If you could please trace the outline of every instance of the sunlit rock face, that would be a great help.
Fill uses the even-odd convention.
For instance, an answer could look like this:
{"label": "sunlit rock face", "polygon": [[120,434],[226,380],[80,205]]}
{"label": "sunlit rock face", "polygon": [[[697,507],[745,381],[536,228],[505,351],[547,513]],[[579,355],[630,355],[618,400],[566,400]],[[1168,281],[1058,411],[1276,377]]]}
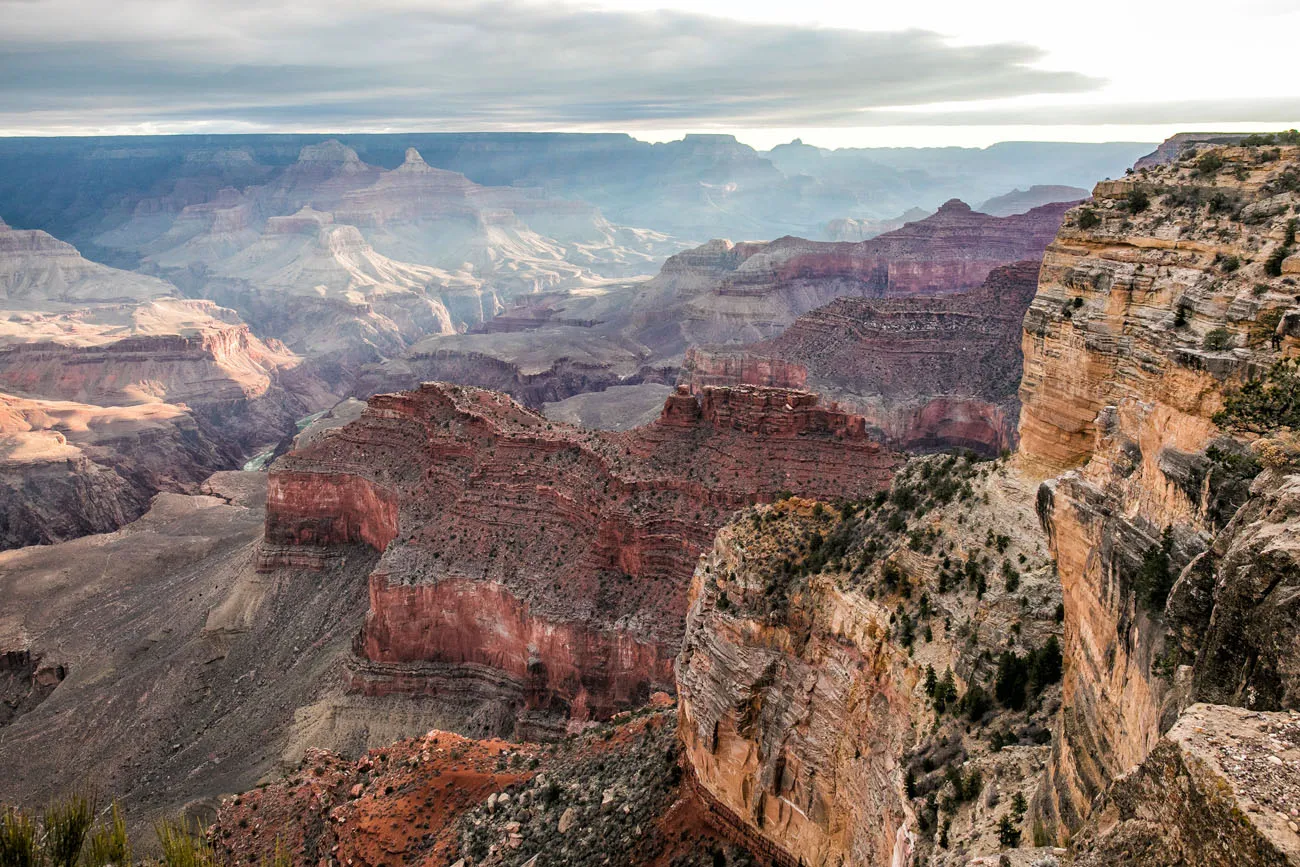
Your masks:
{"label": "sunlit rock face", "polygon": [[6,546],[57,541],[89,532],[108,532],[139,516],[157,491],[192,491],[214,471],[238,467],[246,455],[289,434],[297,418],[333,400],[318,379],[301,367],[301,359],[276,341],[261,341],[235,312],[207,300],[181,298],[172,283],[88,261],[75,248],[38,230],[14,230],[0,222],[0,393],[0,447],[4,453],[5,516],[2,537]]}
{"label": "sunlit rock face", "polygon": [[[1219,429],[1214,420],[1227,390],[1300,350],[1282,323],[1294,304],[1294,288],[1265,266],[1287,233],[1300,148],[1229,147],[1154,167],[1097,186],[1092,201],[1070,212],[1045,256],[1038,292],[1025,318],[1020,460],[1028,472],[1053,477],[1041,488],[1037,504],[1058,563],[1065,598],[1066,699],[1057,737],[1053,774],[1040,806],[1063,829],[1078,827],[1110,783],[1143,761],[1193,698],[1249,704],[1251,695],[1285,696],[1272,666],[1247,671],[1233,646],[1243,635],[1226,624],[1204,645],[1209,620],[1222,624],[1284,615],[1257,585],[1263,578],[1229,578],[1223,569],[1214,591],[1204,577],[1249,530],[1216,539],[1248,494],[1251,459],[1242,444]],[[1149,588],[1153,573],[1167,580],[1192,562],[1169,601]],[[1288,659],[1291,649],[1270,647],[1262,659]]]}
{"label": "sunlit rock face", "polygon": [[361,418],[284,457],[272,468],[263,569],[323,563],[356,542],[384,551],[370,581],[371,611],[355,649],[354,688],[372,694],[402,692],[432,695],[463,711],[467,727],[513,730],[518,719],[545,730],[598,718],[644,700],[652,689],[672,687],[671,663],[683,628],[687,588],[695,560],[735,509],[787,489],[827,496],[874,491],[887,483],[897,458],[868,435],[862,418],[821,406],[815,394],[776,389],[710,389],[698,397],[682,392],[669,397],[657,422],[625,432],[590,432],[549,421],[497,393],[433,382],[411,392],[373,397]]}

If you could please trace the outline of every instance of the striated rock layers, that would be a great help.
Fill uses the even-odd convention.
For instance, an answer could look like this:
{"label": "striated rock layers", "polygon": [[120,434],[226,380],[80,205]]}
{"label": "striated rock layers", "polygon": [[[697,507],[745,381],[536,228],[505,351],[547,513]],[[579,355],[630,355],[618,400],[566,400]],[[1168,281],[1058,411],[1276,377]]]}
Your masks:
{"label": "striated rock layers", "polygon": [[1038,261],[1027,261],[995,268],[976,290],[934,296],[873,299],[841,298],[800,317],[778,337],[740,348],[706,347],[689,350],[685,365],[693,388],[742,383],[814,389],[865,416],[893,445],[910,451],[968,447],[989,456],[1014,447],[1019,404],[1016,395],[1021,378],[1021,321],[1037,286]]}
{"label": "striated rock layers", "polygon": [[0,549],[50,543],[91,533],[112,531],[141,515],[156,492],[194,490],[213,471],[237,463],[241,454],[212,440],[185,408],[163,402],[127,407],[103,407],[71,402],[26,399],[0,393]]}
{"label": "striated rock layers", "polygon": [[299,359],[278,343],[259,340],[234,312],[206,300],[181,299],[171,283],[89,262],[76,249],[39,231],[14,230],[0,223],[0,448],[4,453],[3,485],[7,492],[0,536],[5,546],[57,541],[83,533],[109,531],[140,515],[152,496],[160,490],[193,492],[214,470],[237,467],[247,454],[292,432],[295,419],[333,400],[316,378],[300,369]]}
{"label": "striated rock layers", "polygon": [[[1007,801],[1031,793],[1047,751],[1039,739],[1010,737],[1011,746],[988,746],[984,739],[992,732],[1025,731],[1025,711],[997,708],[987,699],[994,652],[1041,647],[1055,630],[1055,586],[1040,529],[1026,501],[1030,490],[1008,467],[974,466],[963,459],[931,457],[910,462],[876,513],[870,505],[839,510],[796,499],[748,510],[725,528],[696,568],[685,640],[677,662],[681,736],[691,773],[719,826],[782,865],[966,864],[968,855],[997,850],[989,802],[962,807],[969,797],[945,788],[945,780],[982,778]],[[983,539],[1016,569],[1017,583],[992,582],[979,588],[947,576],[952,561],[984,562]],[[964,701],[953,719],[933,701],[935,672],[971,695],[986,695],[986,703],[971,711]],[[1052,704],[1046,695],[1028,727],[1040,731]],[[945,799],[943,842],[937,846],[936,797]],[[948,483],[969,486],[972,493],[944,503]],[[905,506],[913,492],[927,499],[928,510]],[[990,505],[972,510],[969,500],[986,498]]]}
{"label": "striated rock layers", "polygon": [[1253,492],[1257,500],[1233,518],[1260,466],[1242,443],[1254,435],[1229,435],[1214,422],[1228,391],[1300,350],[1283,323],[1294,304],[1294,282],[1269,266],[1294,230],[1300,148],[1225,147],[1098,185],[1091,204],[1071,212],[1045,257],[1038,293],[1025,319],[1020,461],[1034,473],[1059,476],[1041,487],[1038,506],[1058,564],[1064,591],[1066,677],[1051,780],[1040,807],[1064,829],[1078,828],[1110,784],[1146,759],[1187,703],[1197,698],[1270,710],[1294,706],[1294,613],[1288,598],[1292,561],[1289,483],[1260,477]]}
{"label": "striated rock layers", "polygon": [[999,218],[977,213],[961,202],[953,199],[928,218],[860,243],[827,243],[788,237],[765,243],[734,244],[720,240],[669,260],[660,275],[648,285],[647,296],[661,306],[677,301],[685,305],[680,329],[686,344],[753,342],[777,335],[799,316],[841,297],[882,298],[935,295],[979,288],[994,267],[1039,257],[1056,232],[1067,204],[1050,204],[1019,215]]}
{"label": "striated rock layers", "polygon": [[698,398],[683,392],[670,396],[657,422],[626,432],[589,432],[553,423],[498,393],[431,382],[412,392],[375,396],[360,419],[281,459],[271,471],[264,568],[321,562],[353,542],[384,552],[370,579],[371,612],[356,644],[355,687],[368,693],[423,692],[463,711],[464,726],[489,731],[510,730],[521,713],[538,725],[604,718],[617,708],[642,703],[653,688],[672,687],[671,663],[682,629],[687,587],[694,562],[732,511],[787,489],[826,497],[873,492],[887,483],[896,459],[867,435],[863,419],[820,406],[816,394],[757,388],[707,390]]}

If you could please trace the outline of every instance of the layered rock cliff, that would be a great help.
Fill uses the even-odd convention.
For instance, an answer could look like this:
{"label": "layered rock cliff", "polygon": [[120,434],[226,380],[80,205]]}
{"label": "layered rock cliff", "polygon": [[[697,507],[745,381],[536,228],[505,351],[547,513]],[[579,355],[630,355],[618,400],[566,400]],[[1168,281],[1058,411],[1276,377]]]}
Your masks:
{"label": "layered rock cliff", "polygon": [[71,402],[26,399],[0,393],[0,502],[0,548],[51,543],[87,534],[114,530],[141,515],[158,491],[192,491],[215,470],[236,464],[241,453],[210,438],[191,413],[181,406],[160,403],[110,408]]}
{"label": "layered rock cliff", "polygon": [[714,242],[692,254],[701,264],[693,268],[676,256],[666,264],[661,276],[648,285],[647,296],[661,306],[676,298],[685,300],[680,330],[687,344],[751,342],[775,336],[798,317],[839,297],[888,298],[935,295],[973,289],[981,285],[993,268],[1022,260],[1037,259],[1053,237],[1067,205],[1046,205],[1021,215],[1002,218],[976,213],[963,203],[953,199],[929,217],[858,244],[818,242],[786,237],[765,244]]}
{"label": "layered rock cliff", "polygon": [[76,249],[39,231],[14,230],[0,223],[0,391],[0,434],[4,439],[5,530],[1,534],[5,545],[58,541],[81,533],[109,531],[140,515],[155,492],[192,491],[215,470],[237,467],[248,454],[293,432],[295,419],[334,401],[317,377],[301,368],[300,359],[278,343],[259,340],[234,312],[208,301],[178,298],[176,287],[155,278],[107,267],[83,258]]}
{"label": "layered rock cliff", "polygon": [[264,567],[320,562],[344,544],[363,543],[384,553],[370,580],[371,612],[356,645],[355,687],[368,693],[411,692],[430,694],[461,712],[465,725],[487,731],[512,730],[520,713],[543,727],[603,717],[672,685],[671,663],[680,637],[693,563],[734,509],[787,489],[828,497],[848,491],[860,496],[888,483],[896,458],[867,435],[863,419],[820,405],[814,394],[759,388],[706,390],[699,398],[683,392],[669,397],[658,422],[623,433],[586,431],[552,423],[497,393],[443,384],[426,384],[412,392],[374,397],[361,419],[280,460],[271,471]]}
{"label": "layered rock cliff", "polygon": [[[1294,703],[1287,671],[1295,652],[1285,635],[1294,630],[1284,588],[1291,583],[1288,544],[1274,551],[1269,539],[1287,524],[1287,483],[1260,477],[1252,496],[1248,486],[1260,463],[1244,446],[1259,436],[1218,413],[1243,382],[1261,377],[1300,349],[1287,324],[1294,306],[1294,282],[1280,266],[1294,240],[1300,148],[1218,147],[1098,185],[1091,202],[1071,212],[1045,257],[1038,293],[1025,319],[1020,458],[1031,473],[1062,474],[1042,487],[1038,506],[1060,570],[1065,602],[1065,695],[1051,777],[1040,806],[1063,834],[1081,824],[1110,785],[1149,756],[1187,703],[1198,698],[1274,710]],[[1267,433],[1285,419],[1252,428]]]}
{"label": "layered rock cliff", "polygon": [[1027,502],[1031,488],[1012,468],[949,457],[918,459],[899,475],[887,497],[832,507],[796,499],[748,510],[728,525],[696,569],[686,636],[677,663],[681,735],[692,777],[712,811],[714,823],[782,865],[965,864],[968,856],[996,850],[995,817],[1030,796],[1046,759],[1045,727],[1056,704],[1050,673],[1014,697],[1007,659],[1039,660],[1055,646],[1057,591],[1041,531]]}
{"label": "layered rock cliff", "polygon": [[733,349],[713,346],[689,350],[685,365],[692,387],[743,383],[812,388],[865,416],[892,443],[906,451],[969,447],[989,456],[1014,447],[1019,406],[1016,394],[1021,378],[1021,321],[1037,287],[1038,261],[1027,261],[995,268],[976,290],[932,296],[875,299],[841,298],[798,318],[779,337]]}

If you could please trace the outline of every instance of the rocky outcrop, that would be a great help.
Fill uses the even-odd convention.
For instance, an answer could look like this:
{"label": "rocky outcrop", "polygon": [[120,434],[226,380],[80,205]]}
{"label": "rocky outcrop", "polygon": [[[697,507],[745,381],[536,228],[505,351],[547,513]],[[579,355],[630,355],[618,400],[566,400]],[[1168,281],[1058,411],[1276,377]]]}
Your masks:
{"label": "rocky outcrop", "polygon": [[[1020,459],[1031,472],[1061,475],[1041,488],[1038,505],[1060,570],[1065,602],[1065,700],[1044,811],[1064,828],[1078,827],[1107,788],[1150,754],[1186,704],[1202,693],[1211,700],[1249,703],[1256,694],[1271,708],[1288,696],[1281,673],[1295,652],[1284,643],[1239,625],[1258,616],[1262,625],[1291,617],[1283,597],[1270,595],[1277,553],[1268,553],[1269,519],[1247,510],[1235,529],[1213,541],[1246,498],[1246,482],[1259,469],[1238,441],[1221,431],[1214,420],[1227,391],[1298,351],[1295,338],[1276,327],[1294,303],[1285,277],[1270,276],[1266,261],[1285,240],[1300,148],[1229,147],[1097,185],[1092,203],[1071,212],[1045,256],[1038,294],[1025,318]],[[1232,576],[1223,568],[1234,544],[1262,552],[1258,567]],[[1286,501],[1285,485],[1271,494],[1259,489],[1261,511],[1271,496]],[[1187,565],[1179,590],[1166,601],[1173,578]],[[1283,507],[1274,526],[1286,526]]]}
{"label": "rocky outcrop", "polygon": [[90,533],[109,532],[140,516],[158,491],[193,492],[214,471],[237,462],[241,454],[210,439],[196,419],[183,407],[161,403],[109,408],[70,402],[34,400],[0,394],[0,501],[0,549],[56,542]]}
{"label": "rocky outcrop", "polygon": [[911,451],[969,447],[989,456],[1014,447],[1019,405],[1016,396],[1021,374],[1021,321],[1037,286],[1038,263],[1029,261],[994,269],[981,286],[970,292],[890,299],[842,298],[800,317],[777,338],[740,348],[708,347],[688,351],[685,364],[692,386],[749,383],[813,388],[866,417],[894,446]]}
{"label": "rocky outcrop", "polygon": [[1300,580],[1297,545],[1300,541],[1300,476],[1272,469],[1255,479],[1250,497],[1206,551],[1191,562],[1172,589],[1166,613],[1182,655],[1193,666],[1192,696],[1199,701],[1270,711],[1300,707],[1300,636],[1293,627],[1297,620],[1297,585]]}
{"label": "rocky outcrop", "polygon": [[[1043,539],[1031,509],[1016,500],[1028,493],[1028,486],[1009,469],[929,457],[909,464],[879,511],[829,508],[797,498],[745,512],[725,528],[696,568],[685,641],[677,662],[681,736],[694,782],[715,812],[715,823],[747,839],[753,851],[770,852],[774,863],[795,865],[966,863],[963,855],[990,851],[991,818],[985,810],[963,808],[960,792],[939,816],[935,805],[947,774],[985,773],[1006,799],[1031,792],[1047,748],[1027,744],[990,752],[981,740],[986,732],[1024,726],[1023,716],[989,704],[960,719],[948,719],[932,702],[934,670],[972,690],[986,677],[990,649],[1041,646],[1054,631],[1054,588]],[[1024,573],[1022,584],[991,583],[981,590],[946,576],[953,560],[980,563],[980,549],[986,538]],[[972,486],[975,497],[988,496],[1001,542],[967,517],[963,499],[945,500],[948,481]],[[928,511],[890,505],[918,485],[936,492]],[[953,547],[926,550],[925,538],[946,539]],[[1050,711],[1037,711],[1039,727]]]}
{"label": "rocky outcrop", "polygon": [[701,821],[701,807],[682,783],[674,711],[661,694],[653,707],[549,748],[497,740],[476,741],[439,729],[374,750],[353,760],[325,751],[311,750],[294,770],[267,786],[222,800],[212,836],[220,853],[230,861],[264,861],[279,852],[300,864],[327,856],[356,865],[472,863],[486,867],[518,866],[547,857],[564,864],[675,865],[679,867],[709,867],[717,857],[740,867],[762,864],[716,835]]}
{"label": "rocky outcrop", "polygon": [[832,496],[876,490],[887,482],[895,462],[892,454],[868,437],[863,420],[821,405],[813,394],[770,389],[707,390],[699,399],[685,392],[670,396],[657,423],[625,432],[587,432],[550,422],[498,393],[434,383],[409,393],[375,396],[360,420],[284,457],[272,468],[264,568],[327,561],[343,543],[364,542],[384,554],[371,576],[371,613],[356,646],[355,687],[367,693],[418,692],[440,696],[490,731],[511,728],[521,712],[542,726],[600,718],[645,699],[653,688],[671,688],[671,663],[682,628],[687,584],[695,560],[734,509],[786,489]]}
{"label": "rocky outcrop", "polygon": [[1300,835],[1297,831],[1300,803],[1300,716],[1295,713],[1253,713],[1237,707],[1199,704],[1189,707],[1172,729],[1160,739],[1139,767],[1117,780],[1094,821],[1076,843],[1075,865],[1097,867],[1121,863],[1144,867],[1172,867],[1186,863],[1216,867],[1300,864]]}

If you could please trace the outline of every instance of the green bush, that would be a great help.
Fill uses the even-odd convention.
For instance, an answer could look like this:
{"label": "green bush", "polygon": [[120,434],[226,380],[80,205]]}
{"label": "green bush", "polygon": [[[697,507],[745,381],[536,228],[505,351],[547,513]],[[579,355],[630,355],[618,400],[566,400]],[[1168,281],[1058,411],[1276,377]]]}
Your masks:
{"label": "green bush", "polygon": [[1283,359],[1273,366],[1265,377],[1249,382],[1225,395],[1224,409],[1214,415],[1214,422],[1224,428],[1263,434],[1282,428],[1300,428],[1300,362],[1295,359]]}
{"label": "green bush", "polygon": [[1275,277],[1281,276],[1282,272],[1282,261],[1288,257],[1288,248],[1284,246],[1278,246],[1265,262],[1265,271],[1267,275]]}
{"label": "green bush", "polygon": [[81,794],[74,794],[48,808],[42,818],[44,837],[43,849],[54,867],[75,867],[94,819],[94,804],[90,798]]}
{"label": "green bush", "polygon": [[13,808],[7,808],[0,820],[0,865],[7,867],[35,867],[43,860],[37,844],[37,826],[35,820],[28,814]]}
{"label": "green bush", "polygon": [[1196,173],[1200,175],[1211,176],[1218,172],[1224,165],[1222,158],[1215,152],[1211,151],[1206,153],[1199,157],[1196,163]]}
{"label": "green bush", "polygon": [[1101,221],[1094,209],[1090,207],[1081,208],[1077,221],[1078,227],[1085,230],[1093,228],[1100,224]]}
{"label": "green bush", "polygon": [[86,844],[84,861],[88,867],[103,867],[129,865],[131,861],[131,852],[127,835],[125,820],[119,805],[114,801],[107,824],[101,824],[92,830]]}
{"label": "green bush", "polygon": [[179,818],[179,820],[163,820],[156,825],[155,829],[162,854],[162,867],[218,867],[219,861],[214,851],[203,835],[197,823],[191,823]]}
{"label": "green bush", "polygon": [[1015,825],[1010,816],[1003,816],[998,823],[998,833],[999,843],[1002,848],[1018,848],[1021,838],[1021,831]]}
{"label": "green bush", "polygon": [[1148,209],[1150,202],[1148,194],[1140,188],[1136,188],[1129,193],[1125,201],[1125,207],[1130,213],[1135,214],[1142,213]]}
{"label": "green bush", "polygon": [[1232,348],[1234,344],[1233,335],[1225,328],[1221,327],[1217,327],[1206,334],[1203,340],[1203,348],[1209,351],[1224,351]]}
{"label": "green bush", "polygon": [[1177,576],[1171,558],[1173,543],[1171,528],[1165,527],[1160,543],[1151,545],[1144,553],[1142,562],[1134,582],[1134,590],[1138,600],[1150,610],[1156,612],[1163,612],[1170,591]]}

